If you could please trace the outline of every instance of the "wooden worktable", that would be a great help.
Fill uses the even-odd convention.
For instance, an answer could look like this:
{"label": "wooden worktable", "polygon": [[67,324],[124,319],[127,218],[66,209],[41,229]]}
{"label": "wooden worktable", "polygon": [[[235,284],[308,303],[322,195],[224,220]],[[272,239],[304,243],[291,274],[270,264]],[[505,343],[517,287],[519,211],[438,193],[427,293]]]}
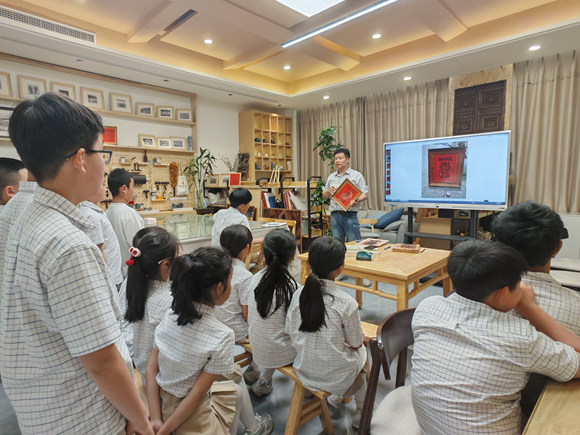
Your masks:
{"label": "wooden worktable", "polygon": [[549,380],[536,405],[528,423],[522,435],[580,435],[580,380],[574,380],[564,383]]}
{"label": "wooden worktable", "polygon": [[[450,252],[441,250],[425,248],[420,254],[414,254],[393,252],[390,246],[379,248],[380,258],[369,261],[361,261],[351,257],[346,257],[343,274],[356,277],[356,285],[342,282],[338,285],[355,289],[357,302],[362,308],[362,292],[372,293],[380,297],[397,301],[397,311],[408,308],[408,300],[415,296],[420,292],[438,282],[443,280],[443,292],[445,296],[452,290],[452,284],[447,271],[447,262]],[[301,281],[303,285],[311,271],[308,263],[308,253],[297,256],[302,262]],[[396,285],[398,294],[394,295],[378,290],[378,282]],[[435,277],[422,284],[418,280],[432,273],[438,273]],[[368,288],[361,285],[364,278],[372,281],[372,287]],[[409,291],[409,285],[413,285],[413,289]]]}

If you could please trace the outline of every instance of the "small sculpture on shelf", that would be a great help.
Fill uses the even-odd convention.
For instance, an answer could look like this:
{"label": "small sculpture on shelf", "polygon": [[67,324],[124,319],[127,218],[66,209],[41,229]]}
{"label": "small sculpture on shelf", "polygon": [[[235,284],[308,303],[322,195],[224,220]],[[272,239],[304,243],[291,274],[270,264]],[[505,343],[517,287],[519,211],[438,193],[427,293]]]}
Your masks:
{"label": "small sculpture on shelf", "polygon": [[275,144],[276,142],[274,138],[274,136],[272,136],[270,142],[271,144]]}

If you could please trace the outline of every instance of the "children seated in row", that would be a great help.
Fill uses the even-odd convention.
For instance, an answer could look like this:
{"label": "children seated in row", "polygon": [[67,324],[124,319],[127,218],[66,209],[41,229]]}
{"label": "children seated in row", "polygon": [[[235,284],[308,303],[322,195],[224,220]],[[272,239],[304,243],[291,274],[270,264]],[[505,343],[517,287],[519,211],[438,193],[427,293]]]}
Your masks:
{"label": "children seated in row", "polygon": [[4,158],[0,158],[0,213],[3,208],[17,193],[19,189],[19,185],[21,181],[26,181],[28,177],[28,172],[22,162],[16,159],[8,158],[2,157]]}
{"label": "children seated in row", "polygon": [[[132,355],[135,366],[140,375],[144,386],[146,381],[146,370],[153,344],[155,328],[160,324],[165,314],[171,307],[172,299],[169,280],[172,262],[178,254],[178,240],[164,229],[159,227],[149,227],[141,230],[135,235],[131,249],[133,255],[129,261],[128,275],[122,286],[119,296],[126,308],[122,313],[125,320],[131,324],[133,353]],[[128,338],[128,331],[124,331],[124,335]]]}
{"label": "children seated in row", "polygon": [[146,410],[135,389],[132,377],[132,365],[121,331],[121,314],[118,308],[117,292],[101,253],[83,231],[93,226],[77,208],[78,204],[96,195],[102,182],[106,158],[110,157],[110,152],[104,151],[102,142],[103,124],[98,114],[68,98],[52,93],[46,93],[33,100],[24,100],[16,106],[9,123],[10,138],[23,162],[38,182],[32,198],[11,230],[7,242],[5,266],[2,285],[4,292],[0,317],[1,366],[3,386],[17,416],[22,434],[54,433],[153,434]]}
{"label": "children seated in row", "polygon": [[346,251],[345,244],[335,237],[319,237],[310,246],[308,261],[312,271],[305,283],[304,287],[295,292],[287,314],[285,330],[289,335],[297,354],[293,365],[297,375],[306,388],[312,391],[323,391],[333,393],[327,400],[336,409],[344,397],[356,396],[356,412],[352,424],[355,429],[359,427],[366,390],[366,376],[363,368],[366,364],[367,356],[358,308],[358,303],[350,296],[337,288],[334,280],[342,272]]}
{"label": "children seated in row", "polygon": [[296,351],[292,345],[290,337],[285,331],[286,315],[294,292],[298,289],[298,285],[288,271],[288,265],[293,261],[296,251],[296,241],[294,236],[291,232],[284,229],[276,229],[266,235],[263,242],[263,251],[266,267],[253,276],[252,281],[247,299],[248,307],[249,338],[254,361],[261,367],[266,369],[258,381],[252,385],[252,391],[259,396],[271,393],[273,388],[272,377],[276,369],[293,363],[296,356]]}
{"label": "children seated in row", "polygon": [[551,259],[557,255],[563,244],[562,240],[568,238],[568,233],[559,215],[546,206],[533,201],[527,201],[515,205],[502,212],[493,222],[493,231],[497,241],[515,248],[524,256],[531,269],[521,278],[525,283],[533,287],[538,305],[552,317],[560,322],[576,335],[580,337],[580,293],[563,286],[554,279],[550,274]]}
{"label": "children seated in row", "polygon": [[[236,344],[242,344],[249,343],[248,334],[248,304],[247,300],[253,276],[246,268],[245,261],[250,252],[253,238],[251,231],[243,225],[231,225],[223,230],[220,237],[220,243],[225,252],[232,257],[232,266],[231,295],[221,306],[216,306],[214,314],[217,319],[233,330]],[[244,374],[245,381],[249,385],[255,384],[259,377],[259,368],[253,359],[250,366]]]}
{"label": "children seated in row", "polygon": [[234,369],[234,332],[215,318],[213,314],[215,307],[221,305],[229,298],[231,290],[232,268],[230,257],[221,250],[214,248],[200,248],[192,253],[176,258],[172,267],[171,277],[172,309],[168,311],[155,332],[154,344],[147,369],[147,395],[152,424],[158,435],[180,434],[236,435],[239,419],[245,425],[245,434],[266,435],[272,433],[273,425],[269,415],[255,416],[243,378],[238,386],[230,379]]}
{"label": "children seated in row", "polygon": [[108,178],[108,186],[113,199],[106,212],[106,214],[115,232],[121,249],[122,261],[122,269],[123,277],[127,277],[128,269],[126,263],[131,257],[129,249],[132,245],[132,241],[135,234],[144,227],[144,222],[141,216],[132,208],[127,205],[133,200],[134,192],[134,180],[132,174],[124,169],[117,168],[112,170]]}
{"label": "children seated in row", "polygon": [[105,199],[107,189],[104,182],[96,195],[88,200],[81,203],[79,209],[94,226],[94,229],[85,231],[89,237],[100,249],[104,257],[113,279],[114,284],[119,287],[123,281],[121,249],[116,235],[111,224],[103,210],[97,205]]}
{"label": "children seated in row", "polygon": [[[481,433],[515,435],[521,434],[524,424],[520,408],[520,394],[531,373],[540,373],[561,382],[580,377],[579,364],[580,339],[547,314],[536,304],[533,289],[520,280],[529,267],[523,255],[513,248],[497,242],[474,240],[462,243],[453,249],[448,260],[448,271],[457,292],[448,297],[433,296],[422,301],[414,313],[412,324],[414,338],[413,371],[411,376],[413,405],[419,425],[425,435],[463,435],[467,433]],[[516,308],[524,318],[516,317],[509,312]]]}

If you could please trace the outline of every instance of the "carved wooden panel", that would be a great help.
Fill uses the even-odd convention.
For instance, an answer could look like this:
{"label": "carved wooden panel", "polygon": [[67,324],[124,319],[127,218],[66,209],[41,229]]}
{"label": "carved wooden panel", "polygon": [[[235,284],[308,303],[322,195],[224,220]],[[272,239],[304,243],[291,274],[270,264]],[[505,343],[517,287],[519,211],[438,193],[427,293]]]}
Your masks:
{"label": "carved wooden panel", "polygon": [[505,108],[506,80],[458,89],[455,92],[454,124],[453,135],[461,135],[496,131],[500,131],[504,129]]}

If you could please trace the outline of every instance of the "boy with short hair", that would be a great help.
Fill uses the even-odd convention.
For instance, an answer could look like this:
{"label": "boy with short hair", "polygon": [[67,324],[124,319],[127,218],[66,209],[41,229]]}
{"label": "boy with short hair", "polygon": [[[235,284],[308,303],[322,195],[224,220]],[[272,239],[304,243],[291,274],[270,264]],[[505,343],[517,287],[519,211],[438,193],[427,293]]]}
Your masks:
{"label": "boy with short hair", "polygon": [[[214,216],[214,224],[212,228],[212,246],[216,247],[220,247],[220,237],[223,230],[230,225],[243,225],[249,229],[250,227],[246,214],[250,206],[252,196],[249,190],[245,188],[237,188],[230,193],[229,200],[231,206],[227,209],[218,211]],[[253,244],[258,244],[263,242],[263,238],[253,239]]]}
{"label": "boy with short hair", "polygon": [[23,163],[18,160],[10,158],[0,158],[0,212],[11,198],[15,196],[19,189],[19,182],[27,180],[28,173]]}
{"label": "boy with short hair", "polygon": [[[463,435],[467,433],[518,435],[523,430],[520,406],[520,394],[532,372],[539,373],[561,382],[580,377],[579,364],[580,339],[536,306],[532,288],[521,282],[521,276],[528,268],[525,258],[513,248],[496,242],[472,240],[459,245],[451,252],[448,262],[448,270],[456,292],[447,298],[436,296],[428,298],[420,303],[413,316],[414,352],[411,378],[413,405],[418,421],[425,435]],[[509,314],[514,308],[518,309],[525,319]]]}
{"label": "boy with short hair", "polygon": [[503,212],[493,221],[493,231],[497,241],[512,247],[519,251],[528,262],[530,269],[522,278],[525,283],[533,287],[538,305],[552,317],[560,322],[576,335],[580,337],[580,293],[563,286],[550,275],[550,267],[551,259],[557,255],[562,246],[562,240],[568,238],[568,233],[559,215],[546,206],[533,201],[528,201],[514,205]]}
{"label": "boy with short hair", "polygon": [[119,288],[123,281],[121,251],[117,237],[110,222],[105,213],[98,205],[101,202],[105,199],[107,186],[103,183],[95,196],[80,204],[80,210],[94,226],[94,229],[86,232],[89,237],[99,248],[102,252],[115,284]]}
{"label": "boy with short hair", "polygon": [[121,249],[122,267],[123,278],[127,276],[128,267],[125,262],[131,258],[129,250],[131,246],[134,235],[144,227],[144,222],[140,215],[132,208],[127,205],[132,201],[134,193],[134,180],[132,174],[124,169],[113,169],[109,175],[108,180],[108,186],[113,198],[113,200],[106,213],[116,235]]}
{"label": "boy with short hair", "polygon": [[129,369],[131,363],[121,331],[121,315],[117,302],[117,294],[101,254],[82,230],[93,226],[77,208],[77,204],[95,195],[101,183],[105,165],[104,158],[110,159],[110,152],[104,151],[101,137],[103,129],[101,118],[89,109],[65,97],[52,93],[46,93],[33,100],[23,100],[14,110],[9,123],[10,138],[27,168],[39,182],[32,199],[11,231],[7,243],[3,284],[4,292],[0,317],[1,368],[4,388],[15,410],[22,434],[57,433],[91,433],[114,434],[137,433],[153,435],[146,410],[137,393]]}

